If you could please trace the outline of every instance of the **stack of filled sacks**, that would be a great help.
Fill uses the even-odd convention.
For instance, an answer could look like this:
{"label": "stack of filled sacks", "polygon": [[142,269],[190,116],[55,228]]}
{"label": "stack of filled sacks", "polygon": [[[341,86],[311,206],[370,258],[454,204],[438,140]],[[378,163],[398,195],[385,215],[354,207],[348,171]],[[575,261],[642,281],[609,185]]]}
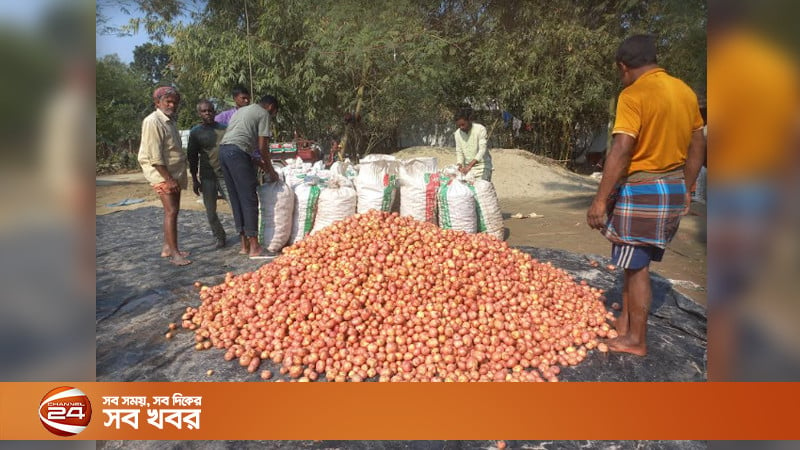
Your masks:
{"label": "stack of filled sacks", "polygon": [[278,171],[280,180],[272,182],[265,182],[258,188],[259,204],[259,242],[271,251],[279,251],[284,247],[300,241],[307,235],[332,223],[350,216],[356,213],[356,192],[351,180],[330,171],[292,160],[288,166]]}
{"label": "stack of filled sacks", "polygon": [[259,187],[260,209],[259,241],[271,251],[278,251],[288,244],[293,244],[335,222],[373,209],[386,212],[397,211],[403,216],[409,216],[419,221],[434,223],[442,228],[474,233],[487,233],[501,240],[504,236],[503,220],[497,194],[491,182],[461,174],[454,165],[438,171],[436,158],[418,158],[399,160],[389,155],[368,155],[356,166],[347,161],[334,163],[329,170],[323,169],[321,164],[312,165],[298,160],[289,160],[282,170],[282,179]]}

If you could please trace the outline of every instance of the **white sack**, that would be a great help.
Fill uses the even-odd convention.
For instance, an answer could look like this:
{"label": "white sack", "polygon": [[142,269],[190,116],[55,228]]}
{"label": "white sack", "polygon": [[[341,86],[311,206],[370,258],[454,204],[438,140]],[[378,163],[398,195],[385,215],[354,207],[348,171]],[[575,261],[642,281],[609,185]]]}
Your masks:
{"label": "white sack", "polygon": [[419,221],[436,223],[436,201],[439,184],[439,177],[437,171],[436,158],[415,158],[407,160],[400,161],[398,179],[400,187],[400,216],[410,216]]}
{"label": "white sack", "polygon": [[291,233],[295,203],[294,193],[284,181],[280,180],[260,185],[257,190],[259,201],[259,222],[258,239],[261,246],[273,252],[278,252],[286,245],[289,240]]}
{"label": "white sack", "polygon": [[314,233],[337,221],[339,221],[356,214],[357,195],[355,190],[349,180],[338,176],[330,179],[320,192],[317,207],[316,215],[311,233]]}
{"label": "white sack", "polygon": [[355,184],[358,197],[357,208],[358,213],[364,213],[372,209],[383,211],[391,211],[396,195],[396,185],[397,161],[383,159],[369,162],[361,162],[358,174],[355,180]]}
{"label": "white sack", "polygon": [[317,180],[310,176],[306,181],[300,184],[294,189],[295,197],[294,212],[291,231],[290,243],[293,244],[303,239],[313,228],[314,221],[318,199],[322,188],[317,184]]}
{"label": "white sack", "polygon": [[478,231],[487,233],[495,237],[502,241],[504,236],[503,219],[499,201],[494,186],[491,182],[482,179],[478,179],[472,182],[478,207]]}
{"label": "white sack", "polygon": [[443,183],[439,190],[438,200],[439,222],[441,228],[476,233],[478,223],[475,198],[471,189],[467,182],[460,178],[455,178]]}

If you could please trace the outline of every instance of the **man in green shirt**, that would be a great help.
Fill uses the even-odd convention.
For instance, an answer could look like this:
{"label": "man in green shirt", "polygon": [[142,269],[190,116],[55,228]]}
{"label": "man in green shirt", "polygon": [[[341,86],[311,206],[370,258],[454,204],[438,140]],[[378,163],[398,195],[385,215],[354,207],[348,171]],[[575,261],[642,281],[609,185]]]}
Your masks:
{"label": "man in green shirt", "polygon": [[456,114],[455,118],[458,129],[454,134],[456,146],[456,157],[459,170],[465,175],[470,173],[477,178],[481,178],[487,181],[491,181],[492,169],[492,161],[487,146],[487,134],[486,129],[483,125],[471,122],[471,112],[467,109],[463,109]]}
{"label": "man in green shirt", "polygon": [[217,199],[220,194],[224,199],[228,199],[223,173],[219,161],[219,143],[225,132],[226,126],[215,121],[215,107],[209,100],[204,99],[197,103],[197,111],[201,119],[201,124],[194,126],[190,132],[187,147],[187,154],[191,176],[193,181],[193,191],[198,196],[202,190],[202,196],[209,224],[215,239],[215,247],[219,249],[224,247],[226,243],[226,234],[217,213]]}
{"label": "man in green shirt", "polygon": [[275,116],[279,109],[279,102],[274,96],[265,95],[258,103],[240,108],[232,118],[225,134],[220,142],[220,161],[225,179],[236,228],[240,236],[242,246],[241,253],[247,255],[252,259],[262,259],[275,257],[259,245],[257,236],[258,226],[259,204],[257,193],[258,182],[256,168],[261,168],[272,182],[277,180],[278,176],[269,159],[269,142],[272,136],[271,125],[271,118]]}

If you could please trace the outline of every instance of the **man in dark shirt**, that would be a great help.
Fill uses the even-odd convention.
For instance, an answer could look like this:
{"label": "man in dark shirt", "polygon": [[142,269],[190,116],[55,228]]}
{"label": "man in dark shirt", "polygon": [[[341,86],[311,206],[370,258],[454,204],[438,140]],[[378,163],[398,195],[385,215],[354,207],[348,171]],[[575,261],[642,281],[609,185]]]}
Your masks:
{"label": "man in dark shirt", "polygon": [[209,100],[201,100],[197,105],[197,110],[202,122],[190,130],[187,147],[187,154],[191,176],[193,181],[193,191],[198,196],[202,190],[203,202],[206,210],[208,221],[215,239],[215,248],[223,248],[226,243],[226,235],[217,213],[217,202],[218,194],[227,200],[228,196],[221,167],[219,161],[219,143],[225,131],[226,126],[215,121],[215,108]]}

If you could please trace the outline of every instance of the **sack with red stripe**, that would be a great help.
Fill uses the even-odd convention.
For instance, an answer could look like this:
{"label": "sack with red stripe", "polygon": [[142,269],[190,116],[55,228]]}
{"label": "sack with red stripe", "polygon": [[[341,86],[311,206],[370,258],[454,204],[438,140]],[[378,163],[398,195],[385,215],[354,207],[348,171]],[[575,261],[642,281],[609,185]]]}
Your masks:
{"label": "sack with red stripe", "polygon": [[437,223],[436,210],[437,193],[439,186],[439,176],[437,172],[437,163],[436,158],[415,158],[401,161],[399,169],[400,201],[400,216],[410,216],[419,221]]}
{"label": "sack with red stripe", "polygon": [[357,205],[357,213],[364,213],[373,209],[386,212],[390,212],[395,200],[396,193],[397,161],[388,159],[380,159],[359,163],[359,170],[355,183],[358,198]]}

